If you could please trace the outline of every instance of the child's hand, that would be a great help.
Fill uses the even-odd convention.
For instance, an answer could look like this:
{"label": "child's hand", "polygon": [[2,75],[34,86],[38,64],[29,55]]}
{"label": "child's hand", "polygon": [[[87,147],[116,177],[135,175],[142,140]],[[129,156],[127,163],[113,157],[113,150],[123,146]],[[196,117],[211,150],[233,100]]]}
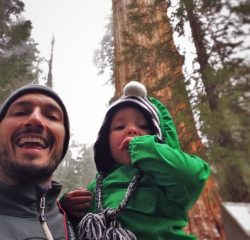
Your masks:
{"label": "child's hand", "polygon": [[134,138],[129,136],[125,138],[121,143],[119,147],[119,151],[120,149],[122,153],[120,157],[122,158],[120,159],[122,159],[120,163],[126,165],[131,165],[131,159],[130,155],[128,151],[129,142]]}
{"label": "child's hand", "polygon": [[63,196],[63,198],[61,202],[62,203],[62,207],[65,211],[68,217],[72,220],[78,221],[83,217],[90,206],[91,204],[92,199],[91,192],[88,191],[84,188],[80,188],[69,192]]}

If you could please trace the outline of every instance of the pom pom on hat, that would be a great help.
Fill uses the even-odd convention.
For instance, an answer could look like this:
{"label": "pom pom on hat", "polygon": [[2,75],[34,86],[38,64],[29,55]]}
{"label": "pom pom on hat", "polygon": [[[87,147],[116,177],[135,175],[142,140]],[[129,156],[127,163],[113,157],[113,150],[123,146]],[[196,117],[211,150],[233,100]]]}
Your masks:
{"label": "pom pom on hat", "polygon": [[147,95],[147,91],[144,85],[143,86],[140,82],[134,81],[129,82],[127,85],[126,84],[123,90],[125,96],[131,96],[146,97]]}

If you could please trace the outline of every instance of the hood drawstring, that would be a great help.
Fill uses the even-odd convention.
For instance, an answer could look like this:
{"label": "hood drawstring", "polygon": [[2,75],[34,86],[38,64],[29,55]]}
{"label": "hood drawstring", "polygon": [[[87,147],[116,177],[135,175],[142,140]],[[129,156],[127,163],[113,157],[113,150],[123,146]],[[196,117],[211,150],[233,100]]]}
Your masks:
{"label": "hood drawstring", "polygon": [[133,178],[129,184],[127,191],[123,200],[119,205],[117,209],[108,208],[104,210],[101,202],[102,198],[102,186],[103,176],[100,174],[97,175],[96,180],[96,198],[95,198],[97,209],[97,213],[93,214],[94,213],[89,213],[85,215],[81,221],[78,226],[78,234],[80,240],[94,240],[92,239],[99,240],[137,240],[136,236],[130,231],[122,227],[121,223],[117,219],[117,217],[120,213],[127,205],[130,198],[134,192],[137,187],[139,180],[141,176],[141,173],[137,173]]}

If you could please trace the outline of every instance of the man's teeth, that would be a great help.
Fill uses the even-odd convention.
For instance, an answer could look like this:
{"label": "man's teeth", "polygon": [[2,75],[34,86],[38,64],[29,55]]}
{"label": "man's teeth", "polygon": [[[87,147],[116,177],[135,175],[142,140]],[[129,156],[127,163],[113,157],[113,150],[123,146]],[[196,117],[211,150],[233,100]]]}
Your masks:
{"label": "man's teeth", "polygon": [[22,138],[18,141],[18,145],[21,146],[25,144],[36,144],[36,143],[40,145],[45,148],[46,146],[46,144],[44,140],[40,138],[30,137],[24,137],[26,138]]}

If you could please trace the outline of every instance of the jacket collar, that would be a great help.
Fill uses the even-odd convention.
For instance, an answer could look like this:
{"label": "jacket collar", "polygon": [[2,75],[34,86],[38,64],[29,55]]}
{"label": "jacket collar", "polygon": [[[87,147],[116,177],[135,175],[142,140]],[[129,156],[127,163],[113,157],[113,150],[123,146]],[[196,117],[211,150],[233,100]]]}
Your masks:
{"label": "jacket collar", "polygon": [[39,215],[40,201],[42,196],[45,196],[46,200],[46,206],[45,211],[50,212],[56,205],[56,200],[62,188],[61,184],[56,182],[52,182],[51,186],[47,187],[35,184],[26,184],[12,185],[8,185],[0,181],[0,201],[1,205],[0,212],[1,215],[6,215],[32,217]]}

